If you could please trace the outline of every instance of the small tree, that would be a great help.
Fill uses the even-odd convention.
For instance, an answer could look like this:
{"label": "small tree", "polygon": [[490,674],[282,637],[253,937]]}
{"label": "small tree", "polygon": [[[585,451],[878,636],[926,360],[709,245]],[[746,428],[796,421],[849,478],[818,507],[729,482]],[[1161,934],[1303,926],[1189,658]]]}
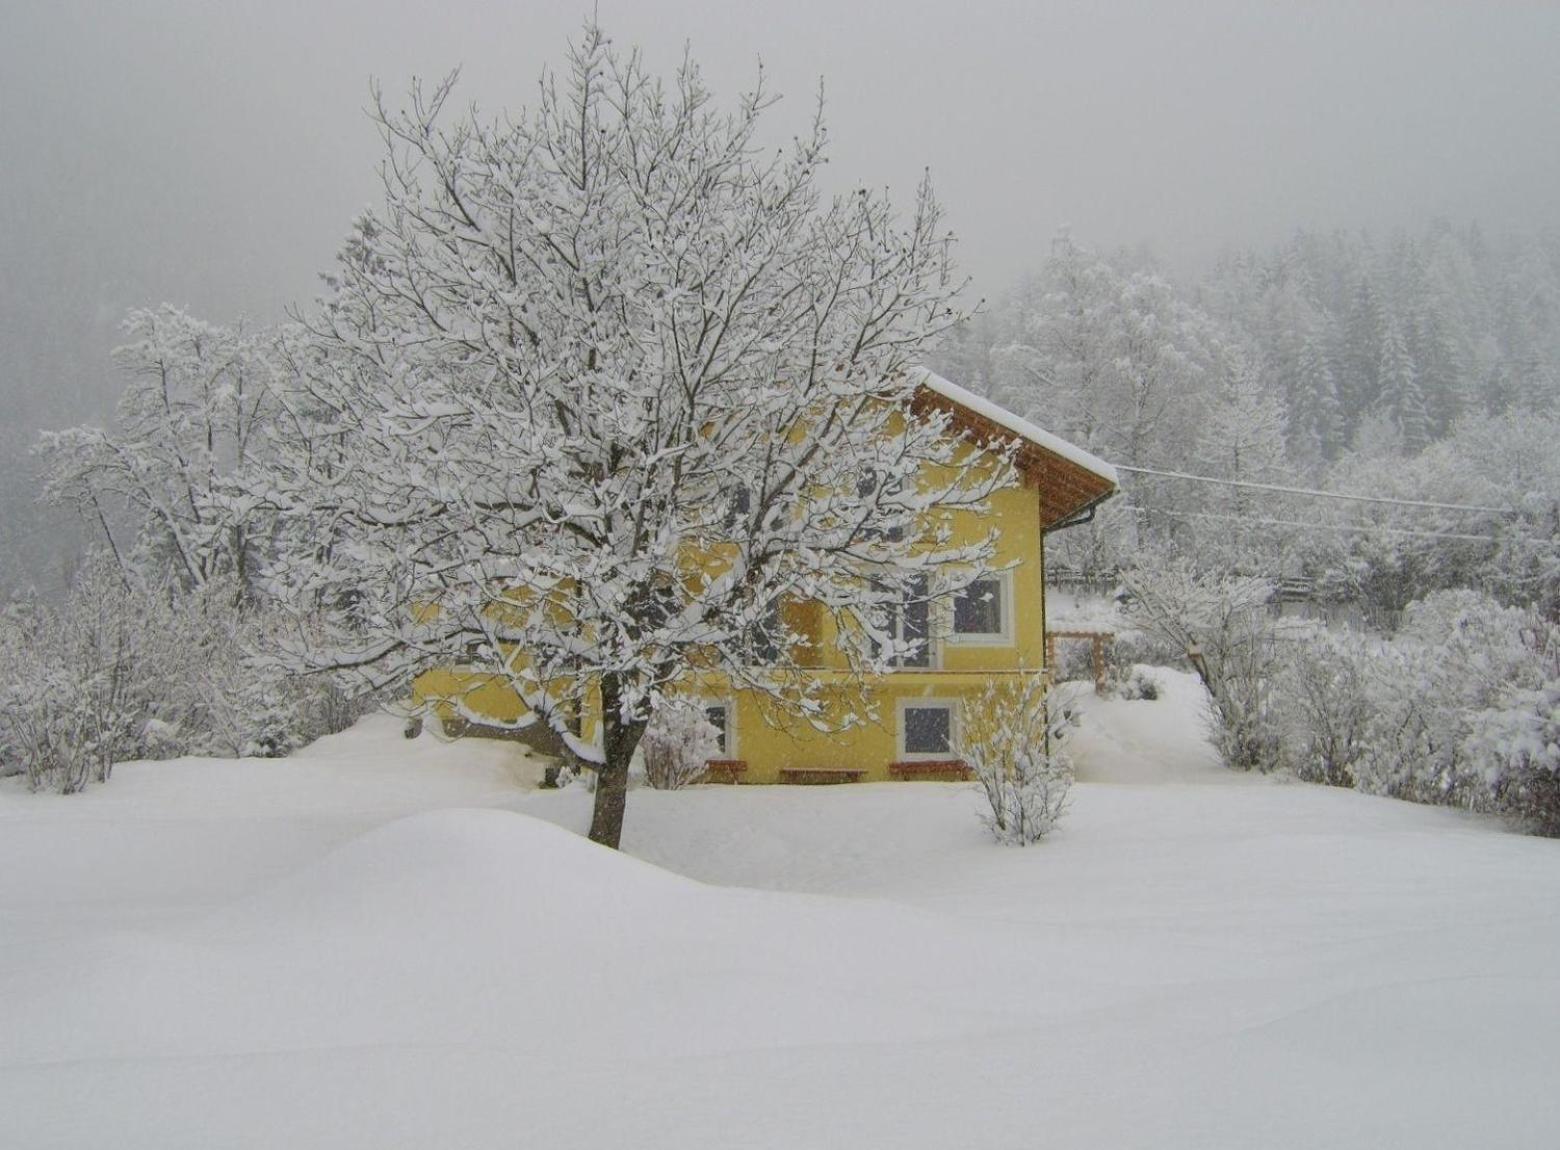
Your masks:
{"label": "small tree", "polygon": [[[563,77],[545,76],[534,112],[506,120],[443,116],[452,85],[413,90],[409,112],[374,107],[384,144],[384,207],[358,220],[321,307],[306,317],[271,465],[250,478],[246,500],[284,513],[276,586],[303,612],[326,611],[329,641],[298,648],[300,661],[388,685],[440,664],[473,663],[518,691],[532,719],[546,720],[598,776],[590,837],[615,847],[621,832],[628,768],[658,698],[713,670],[824,728],[860,717],[862,706],[825,708],[815,678],[794,672],[806,640],[787,624],[783,604],[803,601],[832,616],[853,670],[880,671],[918,646],[895,637],[891,612],[909,596],[956,594],[990,559],[992,539],[954,546],[944,512],[983,509],[991,492],[1013,481],[1009,457],[999,450],[970,454],[950,433],[948,416],[916,409],[916,359],[958,316],[939,211],[927,185],[904,220],[866,187],[822,204],[815,180],[826,153],[822,114],[787,154],[761,151],[754,133],[772,99],[760,86],[722,114],[690,63],[663,85],[588,24]],[[581,742],[567,722],[589,698],[603,716],[599,743]]]}
{"label": "small tree", "polygon": [[693,701],[661,696],[656,701],[640,745],[646,780],[652,788],[672,790],[697,782],[706,772],[709,760],[719,755],[720,735],[702,707]]}
{"label": "small tree", "polygon": [[974,772],[989,806],[981,817],[999,843],[1014,845],[1031,845],[1055,827],[1064,812],[1074,775],[1064,744],[1076,720],[1070,710],[1057,704],[1042,675],[994,679],[977,699],[966,699],[960,711],[959,740],[961,755]]}

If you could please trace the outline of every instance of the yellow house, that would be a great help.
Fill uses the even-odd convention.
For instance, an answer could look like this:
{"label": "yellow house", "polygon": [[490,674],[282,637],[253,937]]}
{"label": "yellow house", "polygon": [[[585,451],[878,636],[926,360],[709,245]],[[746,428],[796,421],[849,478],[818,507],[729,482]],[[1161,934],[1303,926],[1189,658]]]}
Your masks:
{"label": "yellow house", "polygon": [[[1112,466],[943,378],[925,372],[913,403],[949,413],[952,427],[979,452],[981,444],[1018,442],[1014,463],[1022,483],[994,493],[987,513],[951,512],[954,536],[973,541],[998,528],[993,573],[953,599],[906,603],[894,620],[902,638],[925,640],[918,655],[864,684],[850,674],[827,615],[802,602],[787,608],[787,625],[809,639],[809,665],[799,673],[813,676],[832,728],[848,715],[860,715],[857,702],[865,690],[873,714],[827,734],[775,710],[773,701],[758,693],[734,688],[715,672],[687,686],[723,735],[722,758],[711,764],[710,781],[753,783],[879,781],[897,778],[960,778],[965,771],[957,756],[960,701],[981,693],[993,678],[1042,671],[1045,654],[1044,548],[1046,533],[1079,520],[1118,489]],[[420,701],[461,696],[464,713],[511,725],[525,711],[517,695],[500,681],[477,683],[456,669],[422,675],[415,687]],[[581,729],[587,738],[596,724],[585,715]]]}

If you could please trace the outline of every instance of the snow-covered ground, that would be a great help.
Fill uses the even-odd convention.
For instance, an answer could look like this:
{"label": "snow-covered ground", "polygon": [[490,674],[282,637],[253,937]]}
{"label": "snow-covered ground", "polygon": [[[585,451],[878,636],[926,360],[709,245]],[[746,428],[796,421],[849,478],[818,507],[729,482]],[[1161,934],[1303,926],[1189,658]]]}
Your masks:
{"label": "snow-covered ground", "polygon": [[1193,683],[1160,670],[1168,694],[1155,703],[1085,699],[1074,809],[1054,838],[1024,851],[991,845],[978,825],[970,789],[940,784],[633,792],[623,856],[581,840],[589,796],[523,789],[538,767],[508,744],[407,742],[381,718],[285,762],[191,760],[121,766],[110,785],[65,800],[0,788],[0,1147],[233,1147],[1009,1147],[1552,1147],[1560,1121],[1560,843],[1518,837],[1485,820],[1332,790],[1236,777],[1220,770],[1198,734]]}

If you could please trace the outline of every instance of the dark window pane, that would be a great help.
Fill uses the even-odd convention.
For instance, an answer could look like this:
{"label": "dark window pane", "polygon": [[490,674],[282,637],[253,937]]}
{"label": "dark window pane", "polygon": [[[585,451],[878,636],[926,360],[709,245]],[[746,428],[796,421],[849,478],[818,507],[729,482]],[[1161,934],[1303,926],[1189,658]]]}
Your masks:
{"label": "dark window pane", "polygon": [[975,580],[954,599],[954,630],[957,635],[998,635],[1002,633],[1001,600],[1001,583],[995,578]]}
{"label": "dark window pane", "polygon": [[[917,644],[914,653],[894,658],[892,665],[903,667],[931,667],[930,638],[930,606],[927,600],[929,584],[927,576],[915,576],[904,582],[901,603],[887,605],[885,622],[888,633],[898,640]],[[875,581],[872,587],[880,591],[885,589],[883,584]],[[875,641],[871,647],[875,657],[880,651]]]}
{"label": "dark window pane", "polygon": [[719,738],[718,744],[720,753],[724,755],[727,749],[727,709],[725,705],[710,705],[705,708],[705,713],[708,720],[717,730]]}
{"label": "dark window pane", "polygon": [[[900,524],[894,524],[885,530],[878,526],[868,526],[864,534],[869,538],[885,538],[893,542],[901,542],[905,532]],[[864,500],[870,499],[878,489],[878,476],[869,472],[858,481],[858,495]],[[891,513],[897,513],[890,504]]]}
{"label": "dark window pane", "polygon": [[749,636],[749,644],[752,655],[752,664],[766,666],[777,664],[781,658],[781,642],[785,632],[779,604],[775,602],[769,605],[762,620],[751,629]]}
{"label": "dark window pane", "polygon": [[905,753],[910,754],[950,754],[952,745],[951,734],[951,710],[946,707],[907,707],[903,710]]}
{"label": "dark window pane", "polygon": [[751,511],[752,502],[750,489],[743,483],[727,491],[728,499],[724,519],[724,527],[729,530],[746,517]]}

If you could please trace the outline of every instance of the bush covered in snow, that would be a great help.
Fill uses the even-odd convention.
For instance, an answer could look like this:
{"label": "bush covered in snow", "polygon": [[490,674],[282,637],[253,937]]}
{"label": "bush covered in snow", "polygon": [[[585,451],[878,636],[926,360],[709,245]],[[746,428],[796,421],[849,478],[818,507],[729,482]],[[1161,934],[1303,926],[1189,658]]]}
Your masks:
{"label": "bush covered in snow", "polygon": [[1362,789],[1423,801],[1447,803],[1512,815],[1550,834],[1560,832],[1560,717],[1554,703],[1560,692],[1560,628],[1529,610],[1504,606],[1475,591],[1439,592],[1409,606],[1402,629],[1384,649],[1357,652],[1356,659],[1365,659],[1370,711],[1368,746],[1356,779]]}
{"label": "bush covered in snow", "polygon": [[981,816],[997,841],[1012,845],[1029,845],[1053,829],[1066,809],[1067,797],[1074,778],[1072,766],[1063,744],[1075,721],[1072,713],[1056,701],[1042,676],[995,679],[978,698],[966,700],[960,714],[959,741],[961,754],[976,776],[989,806]]}
{"label": "bush covered in snow", "polygon": [[652,788],[665,790],[676,789],[697,782],[706,772],[709,760],[719,756],[719,732],[696,701],[663,697],[658,697],[640,744],[646,781]]}
{"label": "bush covered in snow", "polygon": [[1267,586],[1259,581],[1203,574],[1186,562],[1165,562],[1124,575],[1132,595],[1128,613],[1140,627],[1183,646],[1209,693],[1210,738],[1228,766],[1243,770],[1287,767],[1300,778],[1411,800],[1502,813],[1542,833],[1560,834],[1560,627],[1534,609],[1506,606],[1473,590],[1439,591],[1407,606],[1399,631],[1389,638],[1278,621],[1269,611]]}
{"label": "bush covered in snow", "polygon": [[1411,800],[1503,813],[1543,833],[1560,834],[1560,629],[1531,610],[1503,606],[1476,591],[1438,592],[1408,606],[1401,630],[1389,639],[1321,630],[1287,646],[1275,696],[1285,762],[1299,777]]}
{"label": "bush covered in snow", "polygon": [[1373,703],[1369,689],[1373,681],[1372,666],[1381,642],[1368,643],[1349,632],[1335,632],[1319,627],[1289,647],[1278,679],[1279,721],[1283,763],[1303,780],[1352,788],[1371,745]]}
{"label": "bush covered in snow", "polygon": [[141,710],[137,689],[143,678],[129,620],[128,593],[107,564],[93,561],[82,570],[66,605],[58,608],[36,600],[12,605],[0,621],[0,759],[5,774],[24,774],[30,786],[72,793],[108,778],[114,763],[136,744]]}
{"label": "bush covered in snow", "polygon": [[1159,698],[1162,688],[1158,679],[1140,668],[1135,668],[1121,682],[1117,689],[1118,696],[1124,700],[1133,701],[1153,701]]}
{"label": "bush covered in snow", "polygon": [[105,553],[96,553],[83,565],[66,597],[59,603],[29,601],[12,605],[0,619],[0,759],[5,773],[24,774],[32,787],[72,793],[108,778],[116,761],[198,754],[236,757],[277,755],[353,722],[369,703],[348,699],[327,681],[296,677],[262,654],[280,637],[281,617],[258,602],[240,602],[231,584],[218,579],[187,590],[171,580],[140,580]]}

